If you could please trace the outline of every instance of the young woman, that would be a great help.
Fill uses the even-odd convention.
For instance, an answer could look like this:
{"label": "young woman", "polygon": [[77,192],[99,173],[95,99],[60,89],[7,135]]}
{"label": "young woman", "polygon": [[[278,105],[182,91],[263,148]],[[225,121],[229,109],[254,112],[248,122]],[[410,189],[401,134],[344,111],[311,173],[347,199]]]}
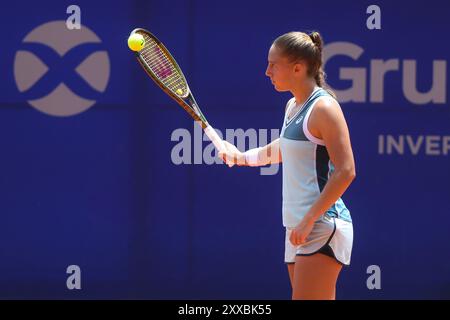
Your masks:
{"label": "young woman", "polygon": [[269,50],[266,74],[278,92],[290,91],[293,96],[286,105],[284,120],[280,138],[263,147],[252,149],[242,153],[233,145],[224,141],[227,150],[219,155],[226,163],[233,163],[239,165],[258,166],[283,162],[283,203],[282,208],[283,224],[286,229],[285,256],[292,288],[292,299],[335,299],[337,280],[343,264],[349,266],[353,240],[353,229],[350,213],[340,198],[355,177],[355,165],[347,126],[344,116],[333,92],[327,88],[322,67],[322,51],[323,43],[319,33],[290,32],[277,38]]}

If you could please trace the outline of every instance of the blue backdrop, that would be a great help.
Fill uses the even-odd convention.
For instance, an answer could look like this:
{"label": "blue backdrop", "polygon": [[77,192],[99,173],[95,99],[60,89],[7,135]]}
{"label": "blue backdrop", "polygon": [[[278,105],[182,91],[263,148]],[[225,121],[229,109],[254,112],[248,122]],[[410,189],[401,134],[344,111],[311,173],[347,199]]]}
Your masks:
{"label": "blue backdrop", "polygon": [[[320,30],[330,53],[326,66],[329,84],[341,93],[341,104],[350,129],[358,176],[343,197],[353,216],[355,233],[352,266],[343,270],[338,286],[337,299],[450,298],[450,236],[449,157],[450,147],[448,86],[448,1],[429,0],[426,6],[405,1],[377,1],[381,11],[381,30],[371,30],[366,27],[368,1],[309,1],[285,0],[276,2],[246,1],[80,1],[82,30],[64,30],[69,2],[44,0],[38,2],[8,2],[0,12],[0,36],[5,40],[0,51],[0,127],[1,163],[0,188],[0,298],[108,298],[183,299],[290,299],[290,286],[284,262],[284,231],[281,220],[281,173],[262,176],[260,169],[201,164],[173,164],[172,151],[179,142],[171,138],[173,133],[184,128],[193,135],[195,126],[189,116],[149,80],[125,44],[130,31],[139,26],[153,31],[174,54],[182,68],[199,103],[212,125],[224,132],[226,128],[280,129],[285,105],[290,95],[277,93],[264,73],[270,44],[278,36],[291,30]],[[68,290],[66,268],[77,264],[81,270],[81,290]],[[367,289],[368,266],[377,265],[381,271],[381,289]],[[432,99],[413,92],[427,93],[433,87],[436,92]],[[86,32],[77,40],[72,40],[70,32]],[[380,78],[380,70],[388,65],[393,69]],[[73,114],[58,115],[56,110],[65,110]],[[356,88],[352,97],[343,91]],[[354,58],[344,51],[354,49]]]}

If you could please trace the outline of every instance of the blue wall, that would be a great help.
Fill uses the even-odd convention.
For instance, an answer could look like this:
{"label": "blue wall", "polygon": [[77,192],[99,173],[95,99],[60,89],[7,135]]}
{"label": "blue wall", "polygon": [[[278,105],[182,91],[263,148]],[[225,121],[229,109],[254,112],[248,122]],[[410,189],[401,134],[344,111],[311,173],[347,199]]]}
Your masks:
{"label": "blue wall", "polygon": [[[2,148],[0,184],[0,298],[21,298],[286,299],[290,298],[290,286],[284,260],[284,231],[281,221],[281,174],[263,176],[257,168],[229,168],[223,165],[173,164],[170,153],[178,142],[170,139],[174,131],[184,127],[193,135],[194,125],[190,117],[150,81],[125,44],[130,31],[136,27],[144,27],[157,35],[174,54],[182,68],[199,103],[212,125],[223,131],[228,128],[280,129],[285,104],[290,95],[277,93],[264,75],[270,43],[280,34],[293,30],[320,30],[327,44],[342,42],[355,44],[364,50],[356,61],[345,55],[331,57],[326,66],[329,84],[339,90],[349,89],[353,83],[339,75],[342,68],[364,68],[366,73],[365,102],[343,101],[342,106],[350,129],[357,167],[357,178],[343,197],[353,215],[355,232],[352,266],[342,272],[338,288],[338,299],[450,298],[450,225],[449,156],[444,147],[449,135],[450,111],[448,96],[448,81],[443,85],[445,102],[420,104],[409,101],[403,92],[405,61],[415,60],[417,64],[417,89],[426,93],[432,86],[433,61],[447,61],[450,53],[448,16],[449,2],[431,0],[427,8],[408,2],[379,1],[382,30],[369,30],[366,26],[368,1],[283,1],[263,3],[259,1],[79,1],[82,25],[93,31],[102,41],[69,58],[74,68],[89,55],[89,50],[107,52],[110,70],[106,89],[102,92],[93,90],[63,68],[54,52],[40,51],[22,40],[34,29],[51,21],[66,21],[68,3],[44,0],[38,3],[8,2],[0,12],[0,36],[5,40],[0,51],[0,144]],[[27,101],[48,95],[62,80],[78,96],[97,101],[84,112],[62,117],[39,111]],[[17,63],[17,54],[19,50],[32,52],[57,70],[42,81],[42,92],[19,91],[15,66],[23,72],[36,66]],[[371,66],[375,60],[398,59],[399,71],[387,73],[384,82],[384,97],[381,102],[371,102],[371,76],[377,72]],[[66,268],[70,265],[79,265],[82,273],[82,290],[68,290]],[[369,290],[366,284],[370,264],[381,268],[381,290]],[[380,150],[380,138],[386,143],[387,136],[398,141],[404,138],[404,152]],[[418,148],[415,155],[410,145]],[[448,77],[446,64],[443,73]]]}

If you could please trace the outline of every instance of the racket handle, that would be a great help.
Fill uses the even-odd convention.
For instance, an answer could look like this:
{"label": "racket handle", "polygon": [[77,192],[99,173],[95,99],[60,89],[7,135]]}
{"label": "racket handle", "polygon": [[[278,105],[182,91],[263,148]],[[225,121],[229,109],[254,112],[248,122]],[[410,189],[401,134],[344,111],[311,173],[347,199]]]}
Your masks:
{"label": "racket handle", "polygon": [[[216,131],[209,125],[204,129],[204,130],[209,139],[211,140],[218,151],[221,152],[226,150],[226,148],[222,140],[218,135]],[[228,164],[229,167],[231,167],[235,164]]]}

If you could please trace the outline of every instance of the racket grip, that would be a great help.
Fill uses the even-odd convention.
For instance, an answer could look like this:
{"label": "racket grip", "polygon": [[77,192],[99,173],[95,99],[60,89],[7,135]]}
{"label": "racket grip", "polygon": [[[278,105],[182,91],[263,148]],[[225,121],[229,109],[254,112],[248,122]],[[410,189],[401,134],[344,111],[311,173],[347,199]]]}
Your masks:
{"label": "racket grip", "polygon": [[[226,150],[226,148],[222,140],[218,135],[216,131],[209,125],[204,129],[204,130],[209,139],[211,140],[218,151],[221,152]],[[234,166],[234,164],[228,164],[229,168],[230,167]]]}

